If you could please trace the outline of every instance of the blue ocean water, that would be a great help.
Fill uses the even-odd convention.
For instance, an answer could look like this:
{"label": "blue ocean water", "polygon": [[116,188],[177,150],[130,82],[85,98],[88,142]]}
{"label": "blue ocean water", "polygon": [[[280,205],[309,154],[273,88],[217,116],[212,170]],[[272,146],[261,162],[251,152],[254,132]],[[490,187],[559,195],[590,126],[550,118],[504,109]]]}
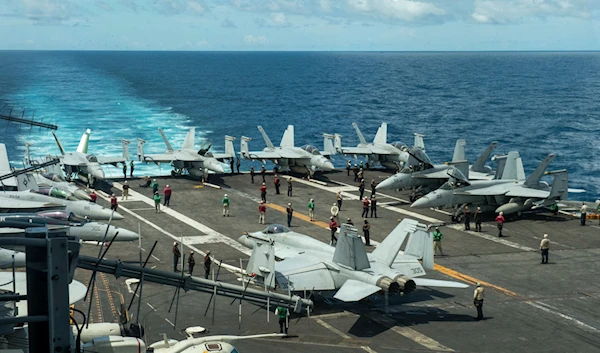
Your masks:
{"label": "blue ocean water", "polygon": [[[120,138],[132,139],[131,153],[135,154],[135,138],[147,139],[145,152],[162,152],[165,148],[156,128],[162,127],[174,146],[180,146],[188,127],[196,126],[197,139],[210,138],[216,151],[223,151],[225,134],[252,137],[250,149],[262,149],[264,145],[256,126],[262,125],[275,143],[279,141],[287,124],[296,125],[296,145],[309,143],[322,147],[322,133],[341,133],[344,146],[359,143],[350,122],[357,122],[367,139],[372,139],[381,122],[388,122],[388,141],[412,142],[414,132],[424,133],[428,153],[435,162],[450,160],[455,138],[466,137],[468,158],[474,159],[493,139],[500,143],[496,152],[520,151],[527,174],[549,153],[558,153],[550,169],[568,169],[571,188],[587,189],[586,194],[571,194],[572,199],[600,199],[600,109],[600,53],[592,52],[238,52],[72,52],[0,51],[0,108],[7,105],[0,113],[7,114],[11,106],[16,110],[26,109],[26,117],[35,112],[36,119],[59,124],[57,134],[67,149],[75,149],[85,128],[92,129],[90,153],[121,155]],[[51,133],[0,121],[0,135],[17,167],[23,154],[25,141],[33,142],[32,153],[39,156],[58,153]],[[144,173],[158,167],[142,164],[137,169]],[[337,156],[333,164],[342,167],[347,157]],[[120,170],[109,166],[106,173],[120,176]],[[169,166],[162,166],[160,172],[169,172]]]}

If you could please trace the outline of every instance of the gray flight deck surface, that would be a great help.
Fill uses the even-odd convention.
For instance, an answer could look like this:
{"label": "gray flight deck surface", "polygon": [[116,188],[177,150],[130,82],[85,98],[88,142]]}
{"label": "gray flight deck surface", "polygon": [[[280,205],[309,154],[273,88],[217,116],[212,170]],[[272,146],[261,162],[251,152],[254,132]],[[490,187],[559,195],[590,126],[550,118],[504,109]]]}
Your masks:
{"label": "gray flight deck surface", "polygon": [[[468,289],[440,289],[418,288],[412,295],[392,298],[386,310],[382,296],[374,295],[364,302],[351,304],[330,303],[316,298],[316,306],[310,317],[291,316],[289,333],[295,336],[284,339],[251,340],[235,343],[241,352],[373,352],[422,352],[435,351],[478,352],[591,352],[600,350],[600,286],[597,279],[600,272],[600,227],[597,220],[588,220],[588,226],[581,227],[578,220],[564,215],[552,216],[547,212],[509,221],[504,226],[505,238],[498,238],[495,223],[490,219],[483,223],[483,233],[465,232],[462,225],[442,226],[444,256],[436,256],[437,270],[428,272],[427,278],[483,282],[485,288],[484,321],[474,321],[473,286]],[[241,257],[246,265],[250,252],[235,241],[244,232],[265,229],[257,223],[261,176],[258,172],[252,185],[248,174],[211,177],[212,183],[222,186],[221,190],[184,178],[157,178],[161,191],[167,183],[173,190],[171,205],[166,212],[156,213],[151,203],[152,189],[138,187],[139,180],[128,181],[132,188],[130,201],[120,201],[119,211],[126,218],[113,224],[133,230],[142,229],[144,259],[156,239],[159,243],[147,266],[171,271],[173,237],[184,237],[186,258],[191,247],[201,251],[210,250],[212,255],[230,265],[238,266]],[[238,322],[238,301],[231,305],[231,299],[217,297],[214,324],[212,306],[204,317],[210,295],[196,292],[181,293],[176,330],[171,324],[175,319],[175,309],[168,313],[175,289],[150,283],[144,283],[140,319],[146,330],[146,342],[151,343],[162,339],[163,332],[176,339],[185,339],[180,330],[197,325],[208,328],[211,334],[243,335],[278,332],[277,318],[271,312],[270,323],[266,322],[266,310],[248,303],[243,303],[241,329]],[[343,170],[318,177],[328,182],[326,186],[294,180],[292,197],[287,197],[287,176],[282,176],[281,194],[276,196],[271,173],[266,176],[268,206],[266,216],[266,223],[286,223],[285,207],[291,201],[295,210],[292,229],[325,242],[329,241],[328,221],[336,190],[343,190],[344,200],[339,219],[350,217],[359,229],[362,222],[357,185]],[[371,239],[380,242],[396,225],[399,219],[410,217],[426,224],[449,220],[450,216],[434,210],[417,210],[409,208],[406,192],[377,193],[379,218],[371,220]],[[112,275],[100,275],[92,303],[92,322],[116,322],[122,294],[127,305],[131,298],[124,278],[115,279]],[[138,262],[137,243],[114,243],[105,258]],[[538,247],[543,233],[548,233],[551,244],[549,265],[542,265]],[[366,195],[370,195],[371,178],[378,182],[390,175],[380,171],[365,171]],[[231,217],[222,217],[221,199],[226,192],[231,199]],[[231,283],[240,283],[234,274],[221,268],[219,279]],[[196,253],[194,275],[204,275],[202,254]],[[311,197],[315,199],[315,222],[309,222],[307,204]],[[81,253],[96,257],[99,248],[88,244]],[[77,270],[76,278],[86,283],[91,275],[89,271]],[[121,181],[116,181],[112,190],[119,197]],[[136,314],[137,299],[129,313]],[[107,205],[106,198],[100,197],[98,202]],[[87,309],[87,302],[75,306]]]}

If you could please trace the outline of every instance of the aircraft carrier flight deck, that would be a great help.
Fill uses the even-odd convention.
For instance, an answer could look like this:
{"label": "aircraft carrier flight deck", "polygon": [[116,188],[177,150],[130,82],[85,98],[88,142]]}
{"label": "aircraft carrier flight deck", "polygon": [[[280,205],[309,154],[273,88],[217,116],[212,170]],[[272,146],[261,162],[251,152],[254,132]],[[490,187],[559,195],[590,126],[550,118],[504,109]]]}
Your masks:
{"label": "aircraft carrier flight deck", "polygon": [[[435,256],[436,270],[427,272],[427,278],[459,281],[469,284],[469,289],[418,287],[416,291],[406,296],[390,296],[387,306],[383,296],[375,295],[357,303],[345,303],[315,296],[315,306],[310,315],[291,315],[288,338],[245,340],[235,343],[240,352],[499,352],[600,352],[600,286],[597,280],[600,269],[600,229],[597,218],[580,227],[578,219],[565,214],[553,215],[549,212],[524,214],[522,218],[508,219],[504,227],[504,237],[498,238],[495,222],[491,218],[484,220],[482,232],[464,231],[464,224],[451,224],[449,215],[440,211],[410,209],[407,192],[377,192],[378,218],[370,218],[372,245],[378,245],[403,218],[411,218],[428,225],[442,223],[444,256]],[[336,192],[341,191],[344,199],[339,219],[351,218],[359,230],[362,223],[358,186],[345,170],[318,175],[318,183],[293,177],[293,197],[287,197],[287,175],[282,173],[281,194],[276,196],[272,171],[265,176],[268,192],[265,225],[258,224],[261,176],[258,172],[253,185],[247,173],[211,177],[209,181],[219,189],[188,178],[157,177],[160,193],[167,183],[174,190],[169,206],[155,212],[151,188],[139,187],[141,178],[127,179],[131,187],[129,200],[120,200],[122,179],[115,179],[113,186],[99,189],[98,202],[108,207],[108,196],[114,192],[119,198],[119,211],[126,219],[111,223],[132,230],[142,230],[142,258],[146,258],[154,242],[159,241],[146,267],[173,271],[173,242],[183,240],[186,259],[192,249],[195,253],[194,276],[204,276],[203,255],[208,249],[215,259],[234,267],[246,266],[251,251],[236,241],[245,232],[258,231],[273,223],[286,224],[286,207],[289,201],[295,210],[290,229],[328,243],[330,238],[328,223]],[[184,329],[191,326],[203,326],[212,334],[246,335],[279,332],[279,326],[273,310],[243,302],[240,317],[239,302],[218,296],[209,307],[210,294],[181,291],[178,308],[173,300],[176,288],[144,282],[138,319],[136,297],[129,313],[145,327],[146,343],[163,339],[162,333],[177,339],[185,338]],[[92,302],[90,322],[118,322],[122,302],[127,306],[132,298],[135,281],[99,273]],[[104,258],[138,263],[140,259],[137,242],[113,244]],[[476,281],[485,287],[484,320],[477,321],[473,298]],[[542,266],[539,245],[544,234],[548,234],[551,244],[549,263]],[[367,170],[364,176],[367,186],[373,178],[378,183],[390,174],[379,170]],[[238,284],[242,283],[236,274],[221,268],[217,280]],[[221,200],[226,193],[231,198],[230,217],[223,217]],[[307,204],[311,197],[315,200],[315,221],[309,220]],[[98,256],[98,246],[87,245],[82,248],[83,255]],[[91,272],[77,269],[76,279],[88,284]],[[87,312],[88,302],[79,302],[76,307]]]}

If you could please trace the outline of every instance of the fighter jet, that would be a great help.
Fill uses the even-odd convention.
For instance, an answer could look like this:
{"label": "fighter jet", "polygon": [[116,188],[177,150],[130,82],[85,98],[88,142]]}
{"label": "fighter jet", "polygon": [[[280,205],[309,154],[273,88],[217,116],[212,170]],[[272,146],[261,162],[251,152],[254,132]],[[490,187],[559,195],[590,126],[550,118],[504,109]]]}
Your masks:
{"label": "fighter jet", "polygon": [[[354,147],[342,147],[341,140],[341,135],[335,134],[335,147],[338,153],[342,153],[348,155],[364,155],[368,157],[369,161],[375,165],[379,163],[386,168],[396,170],[400,169],[408,160],[410,156],[407,151],[409,147],[401,142],[397,142],[387,143],[387,123],[383,122],[379,128],[372,143],[367,142],[356,123],[352,123],[360,142],[358,146]],[[424,150],[425,148],[423,140],[424,135],[415,133],[414,143],[414,147]]]}
{"label": "fighter jet", "polygon": [[[249,151],[248,142],[252,138],[241,136],[241,150],[240,154],[242,158],[256,160],[256,159],[264,161],[270,160],[279,166],[288,168],[295,173],[308,173],[312,176],[316,170],[326,171],[330,171],[334,169],[333,164],[325,157],[331,154],[330,152],[322,152],[316,147],[312,145],[304,145],[300,147],[295,147],[294,140],[294,126],[289,124],[284,133],[279,147],[275,147],[261,125],[257,127],[261,133],[267,147],[260,151]],[[324,140],[327,147],[327,141],[330,141],[329,135],[326,135]]]}
{"label": "fighter jet", "polygon": [[[469,170],[463,167],[464,173],[457,168],[448,169],[449,180],[441,187],[414,202],[411,207],[418,208],[441,207],[464,207],[464,205],[480,206],[483,212],[502,212],[506,215],[513,213],[519,213],[551,204],[559,200],[566,200],[568,195],[568,175],[566,170],[562,170],[545,173],[548,165],[555,158],[555,154],[549,154],[526,180],[519,180],[520,171],[523,169],[521,160],[518,156],[518,152],[509,152],[502,178],[495,180],[470,181],[465,175]],[[554,180],[551,186],[540,179],[545,175],[554,175]]]}
{"label": "fighter jet", "polygon": [[83,135],[75,152],[66,152],[56,134],[52,131],[61,154],[59,157],[67,175],[67,179],[71,179],[74,174],[79,175],[80,178],[85,179],[91,184],[96,180],[102,180],[106,177],[101,165],[104,164],[111,164],[115,166],[119,163],[125,163],[129,158],[128,145],[130,141],[122,139],[123,157],[107,157],[97,156],[93,154],[88,154],[88,148],[89,136],[92,130],[88,129]]}
{"label": "fighter jet", "polygon": [[162,129],[158,129],[168,150],[161,154],[144,154],[144,144],[146,141],[142,139],[138,139],[138,159],[147,162],[162,163],[169,162],[174,168],[173,175],[181,175],[184,170],[187,170],[189,174],[195,177],[204,177],[210,171],[220,174],[224,173],[224,164],[218,159],[235,158],[235,153],[233,145],[235,137],[229,136],[225,136],[225,153],[216,153],[208,152],[211,146],[210,142],[206,142],[201,146],[199,150],[194,147],[195,142],[195,129],[193,126],[187,133],[182,146],[180,150],[174,150],[169,142]]}
{"label": "fighter jet", "polygon": [[[456,282],[418,278],[425,275],[425,269],[432,270],[434,265],[433,241],[427,227],[412,219],[404,219],[372,253],[368,254],[356,229],[348,224],[342,224],[338,243],[335,248],[310,237],[293,231],[286,227],[276,224],[270,225],[263,231],[242,235],[237,241],[253,250],[247,271],[263,278],[266,285],[292,291],[336,291],[334,298],[347,302],[358,301],[370,295],[380,292],[391,294],[409,293],[415,290],[417,286],[468,288],[465,284]],[[408,238],[404,251],[399,251],[406,238]],[[275,263],[274,258],[284,259]]]}
{"label": "fighter jet", "polygon": [[60,225],[69,227],[69,235],[77,237],[84,241],[110,241],[116,235],[115,241],[132,241],[140,239],[137,233],[122,228],[83,219],[73,219],[67,212],[40,212],[38,213],[12,213],[0,215],[0,234],[6,236],[8,233],[13,234],[17,234],[24,229],[32,227],[43,227],[47,225]]}
{"label": "fighter jet", "polygon": [[[466,141],[463,139],[458,139],[456,143],[453,157],[451,163],[441,164],[434,164],[423,150],[416,148],[410,148],[408,151],[410,158],[406,166],[398,173],[391,176],[384,180],[375,187],[378,190],[394,189],[392,190],[415,188],[436,188],[440,186],[448,180],[447,170],[450,168],[452,163],[459,163],[465,160],[465,151]],[[497,145],[497,142],[492,142],[482,153],[470,168],[469,177],[472,180],[489,180],[494,178],[490,167],[484,165]]]}
{"label": "fighter jet", "polygon": [[30,174],[34,177],[38,185],[42,187],[50,187],[51,189],[49,195],[61,197],[72,200],[86,200],[90,201],[89,190],[82,189],[72,182],[58,181],[53,180],[46,178],[43,174],[35,173]]}

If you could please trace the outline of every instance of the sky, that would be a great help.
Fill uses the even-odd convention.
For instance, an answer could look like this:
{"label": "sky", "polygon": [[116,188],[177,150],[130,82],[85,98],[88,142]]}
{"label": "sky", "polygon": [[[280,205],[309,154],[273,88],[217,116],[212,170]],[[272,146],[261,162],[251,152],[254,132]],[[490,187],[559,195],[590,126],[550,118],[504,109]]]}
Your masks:
{"label": "sky", "polygon": [[0,0],[0,50],[142,50],[207,51],[406,51],[536,50],[600,50],[600,0],[264,0]]}

